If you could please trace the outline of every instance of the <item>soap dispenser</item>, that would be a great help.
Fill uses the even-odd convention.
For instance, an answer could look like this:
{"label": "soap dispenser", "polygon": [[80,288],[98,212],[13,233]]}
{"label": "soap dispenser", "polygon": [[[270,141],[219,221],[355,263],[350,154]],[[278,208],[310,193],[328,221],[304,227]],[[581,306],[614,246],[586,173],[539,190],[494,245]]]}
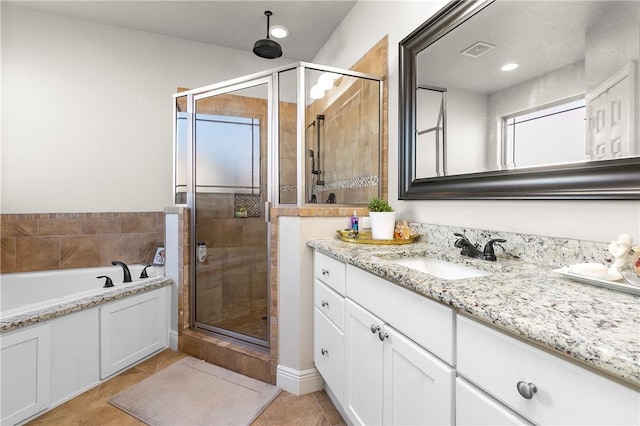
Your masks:
{"label": "soap dispenser", "polygon": [[356,212],[354,209],[351,219],[351,229],[354,231],[358,232],[359,222],[359,220]]}

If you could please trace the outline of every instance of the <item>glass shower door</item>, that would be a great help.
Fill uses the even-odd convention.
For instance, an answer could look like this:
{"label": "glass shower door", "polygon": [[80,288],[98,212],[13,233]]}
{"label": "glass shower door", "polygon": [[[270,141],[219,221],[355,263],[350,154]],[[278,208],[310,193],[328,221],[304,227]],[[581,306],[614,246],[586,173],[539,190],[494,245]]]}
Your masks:
{"label": "glass shower door", "polygon": [[[268,347],[269,338],[268,305],[269,272],[268,265],[268,224],[265,220],[265,204],[267,197],[268,108],[269,96],[268,80],[259,84],[253,83],[196,96],[193,135],[194,194],[191,200],[195,228],[194,253],[196,258],[193,309],[194,326],[263,347]],[[206,246],[206,259],[198,259],[198,250]]]}

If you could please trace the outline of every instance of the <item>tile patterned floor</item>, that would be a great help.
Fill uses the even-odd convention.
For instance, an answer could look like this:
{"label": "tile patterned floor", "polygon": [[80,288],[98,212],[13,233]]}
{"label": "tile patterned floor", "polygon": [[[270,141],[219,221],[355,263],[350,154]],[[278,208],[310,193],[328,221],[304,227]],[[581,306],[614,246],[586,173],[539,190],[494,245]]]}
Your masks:
{"label": "tile patterned floor", "polygon": [[[167,349],[140,364],[101,384],[31,421],[27,425],[40,426],[100,426],[104,425],[125,426],[142,426],[146,424],[110,405],[108,401],[113,395],[133,385],[182,358],[186,355]],[[294,425],[341,426],[346,424],[324,391],[320,391],[297,397],[283,390],[273,403],[253,422],[252,426]]]}

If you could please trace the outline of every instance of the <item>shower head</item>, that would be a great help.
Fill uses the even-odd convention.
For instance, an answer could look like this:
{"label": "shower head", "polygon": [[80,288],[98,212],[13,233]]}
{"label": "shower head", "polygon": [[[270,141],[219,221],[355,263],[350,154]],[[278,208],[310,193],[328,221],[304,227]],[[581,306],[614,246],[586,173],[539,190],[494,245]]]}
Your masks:
{"label": "shower head", "polygon": [[272,16],[272,11],[265,11],[264,13],[267,18],[267,35],[265,39],[261,39],[255,42],[253,50],[254,54],[260,57],[268,59],[273,59],[278,58],[282,56],[282,49],[279,43],[275,41],[270,39],[269,34],[269,27],[270,16]]}
{"label": "shower head", "polygon": [[308,156],[311,158],[314,158],[314,151],[310,149],[308,149],[307,152],[308,152]]}

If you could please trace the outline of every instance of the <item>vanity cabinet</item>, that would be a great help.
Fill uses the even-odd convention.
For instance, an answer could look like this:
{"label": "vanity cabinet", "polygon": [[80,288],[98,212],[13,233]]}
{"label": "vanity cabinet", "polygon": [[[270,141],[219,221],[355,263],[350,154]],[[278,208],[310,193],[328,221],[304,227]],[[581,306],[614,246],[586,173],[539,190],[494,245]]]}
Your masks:
{"label": "vanity cabinet", "polygon": [[345,309],[345,391],[343,407],[352,422],[356,424],[453,424],[453,383],[455,376],[455,370],[437,358],[386,323],[347,298]]}
{"label": "vanity cabinet", "polygon": [[323,378],[330,393],[339,401],[343,400],[344,366],[344,307],[345,267],[343,263],[315,251],[314,258],[314,310],[313,314],[314,328],[314,364]]}
{"label": "vanity cabinet", "polygon": [[361,269],[315,251],[314,270],[314,324],[315,362],[328,387],[335,395],[334,402],[353,424],[532,425],[580,424],[615,425],[640,424],[640,392],[507,333],[460,314],[453,309]]}
{"label": "vanity cabinet", "polygon": [[[354,424],[452,424],[455,369],[424,348],[428,346],[450,362],[453,358],[453,311],[425,298],[416,297],[410,292],[371,274],[318,252],[314,252],[314,362],[336,402]],[[412,321],[417,315],[425,321]]]}
{"label": "vanity cabinet", "polygon": [[457,316],[457,372],[484,392],[535,424],[633,424],[640,425],[640,394],[632,389],[507,335],[466,317]]}

